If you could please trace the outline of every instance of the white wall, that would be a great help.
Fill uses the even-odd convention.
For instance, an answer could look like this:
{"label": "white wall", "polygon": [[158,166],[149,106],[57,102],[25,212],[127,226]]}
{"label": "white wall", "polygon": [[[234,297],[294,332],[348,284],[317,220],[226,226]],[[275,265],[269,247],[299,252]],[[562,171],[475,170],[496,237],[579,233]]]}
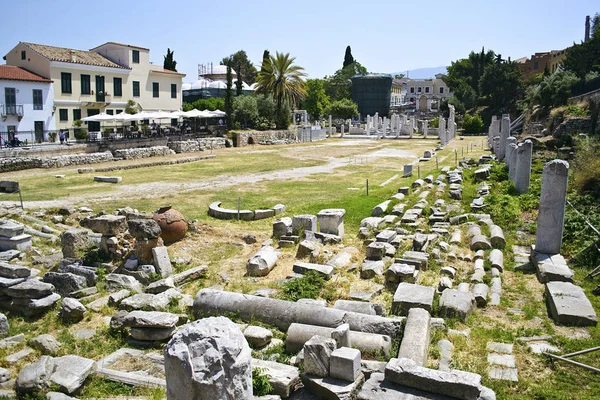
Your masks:
{"label": "white wall", "polygon": [[[5,100],[5,88],[16,88],[16,105],[23,105],[23,117],[20,122],[16,116],[8,116],[5,122],[0,117],[0,132],[6,132],[8,126],[15,125],[17,131],[34,131],[34,121],[44,121],[44,130],[55,130],[55,115],[53,115],[53,106],[54,102],[53,87],[51,83],[4,80],[0,80],[0,103],[4,104]],[[33,110],[33,89],[42,89],[43,110]]]}

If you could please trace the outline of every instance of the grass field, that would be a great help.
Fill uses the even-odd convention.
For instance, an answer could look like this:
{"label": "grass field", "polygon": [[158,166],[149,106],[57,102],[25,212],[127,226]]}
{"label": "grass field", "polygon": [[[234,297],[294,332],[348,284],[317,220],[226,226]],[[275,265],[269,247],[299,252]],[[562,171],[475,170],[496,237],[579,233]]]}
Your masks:
{"label": "grass field", "polygon": [[[214,151],[216,158],[185,164],[119,171],[109,174],[123,177],[123,182],[117,185],[92,183],[93,173],[79,174],[75,168],[24,171],[10,174],[11,179],[19,180],[29,206],[43,205],[51,208],[67,203],[109,212],[128,206],[144,211],[153,211],[166,204],[182,212],[189,221],[195,220],[195,230],[183,240],[168,247],[171,259],[189,259],[191,266],[205,264],[210,268],[207,277],[184,287],[185,293],[194,295],[201,288],[220,284],[227,290],[249,293],[263,287],[280,288],[278,281],[290,274],[295,258],[295,248],[282,249],[276,268],[266,277],[249,280],[245,275],[245,263],[271,235],[272,219],[248,222],[215,220],[207,215],[208,204],[220,200],[224,208],[236,208],[239,197],[243,209],[268,208],[278,203],[286,205],[285,217],[300,214],[316,214],[324,208],[346,208],[344,246],[354,246],[361,252],[353,261],[360,264],[364,256],[364,244],[356,236],[361,220],[370,215],[373,207],[396,193],[399,187],[410,186],[417,176],[438,175],[442,167],[456,165],[455,160],[464,156],[476,159],[484,153],[482,137],[468,137],[463,140],[455,140],[437,154],[438,168],[435,159],[416,164],[413,178],[402,178],[402,167],[435,147],[434,140],[346,140],[330,139],[324,142],[285,146],[253,146]],[[528,231],[535,222],[536,211],[523,208],[523,198],[505,194],[503,182],[490,182],[492,195],[499,198],[486,209],[497,223],[502,222],[507,241],[501,306],[479,309],[465,322],[447,319],[449,328],[471,331],[469,337],[447,335],[446,331],[437,331],[432,337],[430,348],[430,367],[436,367],[439,355],[436,351],[437,340],[448,338],[454,345],[453,367],[482,374],[483,383],[496,391],[499,399],[565,399],[569,398],[594,399],[600,392],[600,382],[593,373],[564,363],[550,363],[547,358],[531,353],[525,345],[515,340],[519,336],[553,335],[551,342],[565,353],[596,346],[600,341],[600,328],[571,328],[556,326],[548,316],[543,296],[543,287],[533,275],[514,272],[511,246],[515,244],[530,245],[531,237],[518,236],[517,232]],[[72,337],[72,327],[64,327],[53,312],[34,322],[10,316],[12,334],[24,332],[28,338],[47,331],[55,334],[63,344],[62,354],[76,354],[97,359],[125,345],[125,339],[105,328],[101,316],[111,316],[116,310],[108,307],[99,314],[91,314],[79,325],[98,328],[98,334],[89,342],[81,343]],[[514,342],[520,382],[514,384],[487,379],[487,346],[488,341]],[[372,282],[359,279],[359,271],[341,271],[321,288],[320,296],[332,305],[335,300],[348,298],[350,287],[368,287]],[[159,399],[162,393],[114,385],[95,378],[80,397],[89,398],[112,394],[139,395]],[[452,264],[460,271],[455,282],[468,280],[472,269],[471,262],[434,263],[429,270],[420,275],[420,283],[436,286],[441,266]],[[477,191],[472,171],[465,171],[464,197],[460,204],[466,212]],[[577,269],[575,281],[585,289],[596,310],[600,310],[600,301],[590,293],[595,284],[583,280],[585,269]],[[393,291],[386,289],[374,300],[383,304],[389,314]],[[600,366],[598,353],[578,357],[579,361]],[[447,191],[439,196],[433,190],[427,199],[431,205],[438,196],[450,203]],[[258,242],[249,246],[241,238],[247,234],[256,235]],[[0,364],[14,372],[36,356],[14,365]],[[419,200],[414,193],[403,200],[409,208]],[[54,251],[58,246],[38,243],[43,252]],[[6,356],[21,347],[0,350],[0,361]],[[342,246],[325,246],[325,252],[336,254]],[[75,227],[77,220],[72,216],[65,222]],[[466,238],[459,251],[469,252]],[[510,310],[516,308],[523,311],[517,315]],[[66,178],[56,179],[56,174],[64,174]],[[276,336],[284,337],[285,332],[276,332]],[[181,263],[176,269],[189,268]],[[382,278],[375,278],[374,282],[383,283]],[[403,243],[404,251],[411,246]],[[426,233],[430,226],[422,225]]]}

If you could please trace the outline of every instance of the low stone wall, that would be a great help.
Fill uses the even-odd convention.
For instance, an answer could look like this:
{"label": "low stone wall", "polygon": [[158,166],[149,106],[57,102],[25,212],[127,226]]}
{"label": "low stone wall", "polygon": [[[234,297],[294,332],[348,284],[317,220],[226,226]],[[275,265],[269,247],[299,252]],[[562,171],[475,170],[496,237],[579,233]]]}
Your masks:
{"label": "low stone wall", "polygon": [[296,130],[278,130],[276,131],[243,131],[234,133],[234,143],[235,147],[242,147],[251,144],[261,144],[265,145],[298,143],[298,135]]}
{"label": "low stone wall", "polygon": [[172,141],[168,143],[168,147],[176,153],[182,153],[203,151],[213,149],[222,148],[226,147],[226,139],[218,137],[212,137],[208,138],[198,139],[183,141]]}
{"label": "low stone wall", "polygon": [[220,207],[222,202],[214,202],[209,205],[208,215],[217,219],[225,220],[238,219],[247,221],[258,220],[273,217],[282,213],[286,210],[284,204],[278,204],[270,209],[256,210],[239,210],[227,209]]}
{"label": "low stone wall", "polygon": [[202,160],[211,159],[215,158],[217,156],[208,154],[210,155],[199,156],[182,159],[171,160],[163,161],[158,161],[146,163],[129,165],[124,165],[111,167],[97,168],[82,168],[78,169],[78,173],[108,172],[120,170],[126,170],[159,166],[168,165],[173,165],[194,162]]}
{"label": "low stone wall", "polygon": [[167,146],[153,146],[155,147],[139,148],[125,149],[119,150],[115,150],[114,153],[115,158],[130,159],[137,159],[153,157],[171,155],[176,153]]}
{"label": "low stone wall", "polygon": [[58,168],[72,165],[95,164],[110,161],[114,161],[114,157],[110,151],[99,153],[65,155],[52,157],[30,157],[8,158],[0,159],[0,172],[6,172],[37,168]]}
{"label": "low stone wall", "polygon": [[590,118],[569,118],[563,122],[557,127],[553,133],[553,138],[559,138],[566,135],[571,135],[581,133],[591,133],[591,128],[592,126]]}

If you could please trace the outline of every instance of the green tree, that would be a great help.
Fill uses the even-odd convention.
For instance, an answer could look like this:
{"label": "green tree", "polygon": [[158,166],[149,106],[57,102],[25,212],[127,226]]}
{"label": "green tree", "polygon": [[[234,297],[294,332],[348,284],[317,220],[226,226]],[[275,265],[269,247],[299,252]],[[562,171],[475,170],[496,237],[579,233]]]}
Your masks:
{"label": "green tree", "polygon": [[334,118],[349,119],[358,116],[358,108],[357,104],[352,101],[348,99],[343,99],[332,102],[326,109],[325,114],[333,115],[331,116]]}
{"label": "green tree", "polygon": [[330,77],[325,77],[324,88],[331,101],[335,101],[343,99],[351,100],[351,89],[352,85],[351,78],[356,75],[365,75],[368,73],[366,68],[357,61],[337,71]]}
{"label": "green tree", "polygon": [[[217,110],[226,110],[225,103],[225,98],[218,98],[214,97],[216,98],[199,99],[195,101],[191,104],[187,103],[184,103],[184,111],[188,111],[192,109],[213,111]],[[188,109],[185,108],[188,107]]]}
{"label": "green tree", "polygon": [[225,108],[225,112],[227,115],[227,121],[229,129],[231,129],[233,120],[232,118],[233,106],[233,101],[232,78],[232,70],[230,65],[227,65],[226,82],[226,91],[224,104]]}
{"label": "green tree", "polygon": [[290,106],[294,106],[300,101],[306,97],[305,83],[303,79],[306,75],[303,68],[294,64],[295,57],[291,57],[289,53],[282,53],[276,52],[275,56],[270,55],[270,61],[264,65],[264,71],[259,72],[257,79],[257,92],[272,95],[275,101],[276,107],[276,113],[277,129],[283,129],[287,128],[286,121],[289,125],[289,114],[287,111]]}
{"label": "green tree", "polygon": [[[479,82],[485,71],[486,67],[495,63],[496,61],[495,53],[489,49],[486,53],[483,47],[481,53],[476,53],[471,51],[467,58],[461,59],[454,62],[447,68],[448,74],[444,77],[444,81],[455,94],[460,101],[467,103],[460,95],[456,93],[460,86],[466,84],[470,86],[478,97],[479,95]],[[463,93],[469,94],[471,92],[463,89]]]}
{"label": "green tree", "polygon": [[462,126],[464,133],[480,133],[484,131],[484,124],[482,119],[479,114],[471,115],[467,113],[464,117]]}
{"label": "green tree", "polygon": [[276,107],[275,103],[270,95],[261,94],[257,94],[256,96],[258,113],[260,117],[266,119],[269,123],[274,124],[276,117]]}
{"label": "green tree", "polygon": [[351,47],[349,45],[346,47],[343,65],[343,68],[345,68],[350,65],[354,63],[355,61],[352,55],[351,51]]}
{"label": "green tree", "polygon": [[399,80],[405,77],[405,74],[401,73],[397,74],[394,77],[394,78]]}
{"label": "green tree", "polygon": [[522,97],[524,90],[522,75],[515,62],[504,62],[499,64],[491,64],[485,67],[485,71],[480,80],[479,87],[480,96],[485,99],[493,111],[516,112],[516,102]]}
{"label": "green tree", "polygon": [[235,66],[238,79],[240,79],[250,85],[254,83],[257,75],[257,71],[253,64],[250,61],[245,51],[244,50],[240,50],[227,57],[223,58],[220,65],[230,65]]}
{"label": "green tree", "polygon": [[319,79],[308,79],[306,82],[307,96],[303,103],[302,107],[315,119],[318,119],[323,114],[325,109],[329,104],[329,98],[325,92],[323,82],[323,80]]}
{"label": "green tree", "polygon": [[[243,93],[243,81],[240,74],[238,72],[237,79],[235,84],[236,88],[236,96],[241,96]],[[241,70],[241,66],[238,66],[238,71],[240,71]]]}
{"label": "green tree", "polygon": [[163,68],[169,70],[173,71],[177,71],[176,68],[177,63],[174,59],[174,51],[171,51],[168,47],[167,52],[167,53],[164,57]]}
{"label": "green tree", "polygon": [[527,91],[525,99],[532,112],[536,107],[540,107],[546,111],[551,108],[561,106],[567,104],[567,100],[571,95],[571,86],[579,80],[574,73],[569,71],[559,71],[542,79],[539,85],[531,86]]}
{"label": "green tree", "polygon": [[234,98],[233,103],[233,111],[232,116],[234,123],[239,124],[240,127],[245,128],[252,127],[255,121],[259,115],[256,97],[251,95],[242,95]]}
{"label": "green tree", "polygon": [[270,62],[270,53],[268,49],[265,49],[263,53],[263,55],[261,65],[261,70],[259,71],[264,71],[264,67],[266,64],[266,63]]}

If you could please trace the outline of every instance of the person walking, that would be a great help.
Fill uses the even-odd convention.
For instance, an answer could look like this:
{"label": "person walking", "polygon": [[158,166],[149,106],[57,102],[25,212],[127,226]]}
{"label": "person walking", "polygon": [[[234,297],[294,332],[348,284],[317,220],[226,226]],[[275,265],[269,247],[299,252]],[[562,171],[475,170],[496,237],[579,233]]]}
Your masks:
{"label": "person walking", "polygon": [[61,145],[64,144],[65,136],[65,135],[63,130],[59,130],[59,137]]}

